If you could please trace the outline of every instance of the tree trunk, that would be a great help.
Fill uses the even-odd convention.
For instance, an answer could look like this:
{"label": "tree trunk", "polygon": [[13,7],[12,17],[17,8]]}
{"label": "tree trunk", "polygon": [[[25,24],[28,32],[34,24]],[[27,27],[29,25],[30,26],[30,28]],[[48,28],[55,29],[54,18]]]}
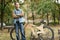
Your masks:
{"label": "tree trunk", "polygon": [[4,5],[5,1],[3,0],[1,0],[1,31],[3,26],[3,22],[4,10]]}
{"label": "tree trunk", "polygon": [[47,25],[49,25],[48,13],[47,14]]}
{"label": "tree trunk", "polygon": [[1,0],[1,29],[3,25],[3,16],[2,18],[3,14],[2,15],[3,12],[2,8],[3,4],[3,0]]}
{"label": "tree trunk", "polygon": [[60,11],[59,13],[58,20],[58,24],[60,24],[59,21],[60,23]]}
{"label": "tree trunk", "polygon": [[33,24],[35,24],[34,19],[34,14],[32,10],[32,14]]}
{"label": "tree trunk", "polygon": [[42,20],[44,20],[44,13],[42,13]]}
{"label": "tree trunk", "polygon": [[32,8],[31,7],[32,14],[33,24],[35,24],[34,20],[34,0],[31,0],[32,3],[33,1],[33,5],[31,2]]}
{"label": "tree trunk", "polygon": [[60,6],[59,8],[59,15],[58,20],[58,24],[60,24],[59,21],[60,23]]}
{"label": "tree trunk", "polygon": [[53,15],[54,25],[56,24],[55,16],[55,12]]}

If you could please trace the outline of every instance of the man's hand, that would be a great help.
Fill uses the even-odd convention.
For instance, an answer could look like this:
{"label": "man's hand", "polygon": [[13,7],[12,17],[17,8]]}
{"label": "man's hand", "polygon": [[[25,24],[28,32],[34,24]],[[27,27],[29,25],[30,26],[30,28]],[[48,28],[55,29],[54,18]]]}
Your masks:
{"label": "man's hand", "polygon": [[23,10],[21,14],[20,12],[20,15],[16,15],[19,17],[23,17],[24,15]]}
{"label": "man's hand", "polygon": [[14,18],[19,18],[18,15],[17,17],[13,11],[12,16]]}

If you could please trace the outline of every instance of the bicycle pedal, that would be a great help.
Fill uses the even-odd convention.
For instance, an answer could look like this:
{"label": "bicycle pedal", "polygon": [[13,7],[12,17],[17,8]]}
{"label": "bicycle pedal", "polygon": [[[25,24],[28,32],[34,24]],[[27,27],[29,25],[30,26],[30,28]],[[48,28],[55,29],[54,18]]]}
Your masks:
{"label": "bicycle pedal", "polygon": [[45,32],[44,31],[41,31],[37,32],[37,34],[45,34]]}
{"label": "bicycle pedal", "polygon": [[42,32],[37,32],[37,34],[42,34]]}

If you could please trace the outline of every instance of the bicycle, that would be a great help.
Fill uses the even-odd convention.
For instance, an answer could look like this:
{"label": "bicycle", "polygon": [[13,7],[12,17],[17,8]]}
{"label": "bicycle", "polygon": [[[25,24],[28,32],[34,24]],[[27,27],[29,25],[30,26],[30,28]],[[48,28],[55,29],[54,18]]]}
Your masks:
{"label": "bicycle", "polygon": [[[54,40],[54,31],[52,30],[53,29],[46,25],[47,24],[43,21],[41,21],[41,24],[43,27],[44,32],[42,33],[43,32],[39,32],[41,31],[39,26],[37,29],[36,25],[34,25],[33,24],[33,28],[35,26],[36,27],[34,28],[38,30],[35,30],[34,29],[35,35],[34,34],[32,31],[31,33],[30,40]],[[36,33],[37,35],[37,37],[35,37]]]}
{"label": "bicycle", "polygon": [[[42,31],[38,29],[36,30],[33,29],[32,31],[31,32],[30,40],[53,40],[54,38],[54,31],[43,22],[40,23],[43,24],[43,28],[44,32],[46,31],[46,35],[45,32],[43,35],[40,31]],[[12,36],[16,34],[12,33],[14,32],[15,28],[12,28],[11,32],[10,30],[10,36],[12,40],[13,40],[17,39]],[[33,34],[33,30],[34,30],[35,34],[36,32],[38,37],[35,37]],[[38,28],[40,27],[34,27],[37,25],[32,25],[33,27]],[[28,24],[27,23],[27,25],[28,25]]]}

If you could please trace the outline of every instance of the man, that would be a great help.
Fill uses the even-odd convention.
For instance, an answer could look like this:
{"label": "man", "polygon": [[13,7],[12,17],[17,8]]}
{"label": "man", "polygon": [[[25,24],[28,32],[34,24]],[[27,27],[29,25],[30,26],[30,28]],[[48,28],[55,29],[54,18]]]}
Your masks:
{"label": "man", "polygon": [[14,19],[14,23],[16,34],[16,36],[17,40],[20,40],[19,32],[18,30],[19,28],[21,33],[22,39],[22,40],[26,40],[24,33],[24,25],[23,27],[24,17],[23,19],[24,14],[20,8],[19,9],[20,6],[18,2],[16,2],[15,5],[15,9],[12,14],[12,15]]}

